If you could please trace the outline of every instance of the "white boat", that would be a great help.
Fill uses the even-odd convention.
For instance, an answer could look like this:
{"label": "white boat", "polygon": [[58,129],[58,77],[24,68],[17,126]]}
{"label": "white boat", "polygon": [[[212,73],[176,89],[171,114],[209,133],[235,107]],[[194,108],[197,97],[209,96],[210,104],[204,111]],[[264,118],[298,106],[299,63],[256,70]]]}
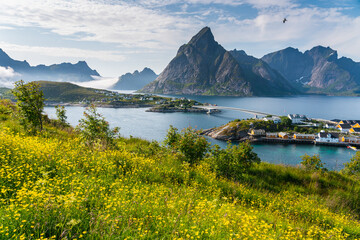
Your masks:
{"label": "white boat", "polygon": [[355,151],[359,151],[360,150],[353,146],[348,145],[350,146],[348,146],[346,147]]}

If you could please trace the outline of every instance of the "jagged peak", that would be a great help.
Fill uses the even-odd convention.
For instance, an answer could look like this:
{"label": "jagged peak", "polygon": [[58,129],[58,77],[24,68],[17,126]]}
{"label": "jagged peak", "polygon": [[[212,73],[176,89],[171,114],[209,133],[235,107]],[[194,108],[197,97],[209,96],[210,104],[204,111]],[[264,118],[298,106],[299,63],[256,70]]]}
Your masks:
{"label": "jagged peak", "polygon": [[212,33],[210,28],[209,27],[205,27],[202,29],[194,36],[192,38],[189,42],[188,44],[197,45],[198,42],[205,42],[203,41],[210,42],[215,42],[214,35]]}
{"label": "jagged peak", "polygon": [[88,63],[87,65],[86,61],[78,61],[75,65],[88,67]]}
{"label": "jagged peak", "polygon": [[282,50],[284,51],[286,51],[291,52],[289,51],[294,52],[300,52],[298,48],[294,48],[289,46],[290,47],[288,47],[284,49]]}
{"label": "jagged peak", "polygon": [[156,75],[154,71],[151,69],[147,67],[146,67],[140,72],[142,73],[146,73],[155,74]]}
{"label": "jagged peak", "polygon": [[235,48],[236,49],[229,51],[231,52],[239,54],[248,56],[246,52],[243,50],[238,50]]}

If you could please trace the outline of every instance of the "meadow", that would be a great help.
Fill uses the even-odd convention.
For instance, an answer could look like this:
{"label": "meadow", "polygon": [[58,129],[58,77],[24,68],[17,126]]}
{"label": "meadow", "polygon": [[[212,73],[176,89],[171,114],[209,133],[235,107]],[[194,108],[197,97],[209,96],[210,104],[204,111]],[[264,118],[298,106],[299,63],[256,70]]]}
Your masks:
{"label": "meadow", "polygon": [[360,239],[360,185],[358,176],[349,176],[344,173],[328,171],[310,171],[303,168],[263,163],[255,164],[235,178],[226,178],[217,174],[212,165],[211,154],[207,154],[204,159],[196,164],[189,164],[180,153],[157,142],[151,142],[136,138],[116,138],[111,148],[100,144],[89,147],[75,130],[68,126],[63,126],[52,120],[47,120],[41,133],[34,135],[23,130],[19,123],[16,107],[2,99],[0,108],[0,239]]}

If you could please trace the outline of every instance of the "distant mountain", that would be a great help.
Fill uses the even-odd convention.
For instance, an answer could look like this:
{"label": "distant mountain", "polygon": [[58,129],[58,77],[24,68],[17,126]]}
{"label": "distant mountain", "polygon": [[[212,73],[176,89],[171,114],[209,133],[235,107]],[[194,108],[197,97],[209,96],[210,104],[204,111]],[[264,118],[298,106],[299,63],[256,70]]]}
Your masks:
{"label": "distant mountain", "polygon": [[16,75],[17,80],[22,79],[25,81],[48,80],[55,81],[73,81],[71,82],[88,81],[93,80],[93,76],[100,76],[98,72],[90,68],[85,61],[80,61],[75,64],[67,63],[55,64],[48,66],[42,65],[34,66],[30,66],[27,61],[20,61],[14,60],[7,55],[1,48],[0,50],[0,66],[5,67],[9,67],[13,69],[19,75]]}
{"label": "distant mountain", "polygon": [[144,87],[140,92],[170,94],[218,95],[241,96],[260,96],[287,95],[296,93],[292,86],[279,75],[275,73],[271,73],[266,70],[267,66],[262,61],[246,55],[242,56],[238,51],[229,52],[216,42],[210,28],[205,27],[186,44],[180,47],[175,57],[168,65],[155,81]]}
{"label": "distant mountain", "polygon": [[144,68],[140,73],[137,69],[134,73],[127,73],[119,77],[119,79],[112,88],[112,89],[121,90],[138,90],[142,88],[146,85],[155,80],[158,76],[159,75],[156,75],[154,71],[149,68]]}
{"label": "distant mountain", "polygon": [[343,57],[339,59],[337,52],[329,47],[317,46],[303,53],[296,49],[290,47],[282,50],[265,55],[262,60],[266,62],[274,69],[281,73],[286,79],[300,90],[311,93],[335,94],[339,95],[344,94],[356,94],[360,93],[360,64],[348,58]]}

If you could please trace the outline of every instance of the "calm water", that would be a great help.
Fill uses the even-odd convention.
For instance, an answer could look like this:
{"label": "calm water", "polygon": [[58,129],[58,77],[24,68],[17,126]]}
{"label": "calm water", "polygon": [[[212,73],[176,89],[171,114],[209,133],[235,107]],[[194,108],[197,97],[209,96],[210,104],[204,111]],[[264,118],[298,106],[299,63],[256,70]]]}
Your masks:
{"label": "calm water", "polygon": [[[252,115],[240,112],[228,110],[223,110],[221,113],[212,115],[191,113],[155,113],[145,112],[146,109],[123,109],[99,108],[98,110],[109,122],[111,126],[118,126],[122,135],[126,137],[132,136],[152,140],[162,141],[170,124],[180,129],[190,126],[200,129],[205,129],[219,126],[237,118],[241,119],[254,117]],[[360,119],[360,98],[354,97],[303,96],[302,97],[264,98],[206,97],[201,96],[187,96],[189,98],[222,106],[236,107],[266,112],[281,115],[285,115],[289,113],[297,113],[304,114],[310,117],[317,118],[332,119],[336,118],[343,119]],[[355,151],[344,148],[307,145],[255,144],[254,149],[255,151],[263,161],[275,163],[297,165],[301,161],[300,156],[304,154],[320,154],[321,159],[325,162],[327,168],[338,170],[343,167],[343,163],[348,161]],[[78,107],[66,107],[67,111],[68,121],[74,126],[78,124],[78,120],[83,117],[84,108]],[[55,118],[55,109],[48,107],[44,109],[50,117]],[[210,142],[218,144],[224,147],[226,143],[209,138]]]}

